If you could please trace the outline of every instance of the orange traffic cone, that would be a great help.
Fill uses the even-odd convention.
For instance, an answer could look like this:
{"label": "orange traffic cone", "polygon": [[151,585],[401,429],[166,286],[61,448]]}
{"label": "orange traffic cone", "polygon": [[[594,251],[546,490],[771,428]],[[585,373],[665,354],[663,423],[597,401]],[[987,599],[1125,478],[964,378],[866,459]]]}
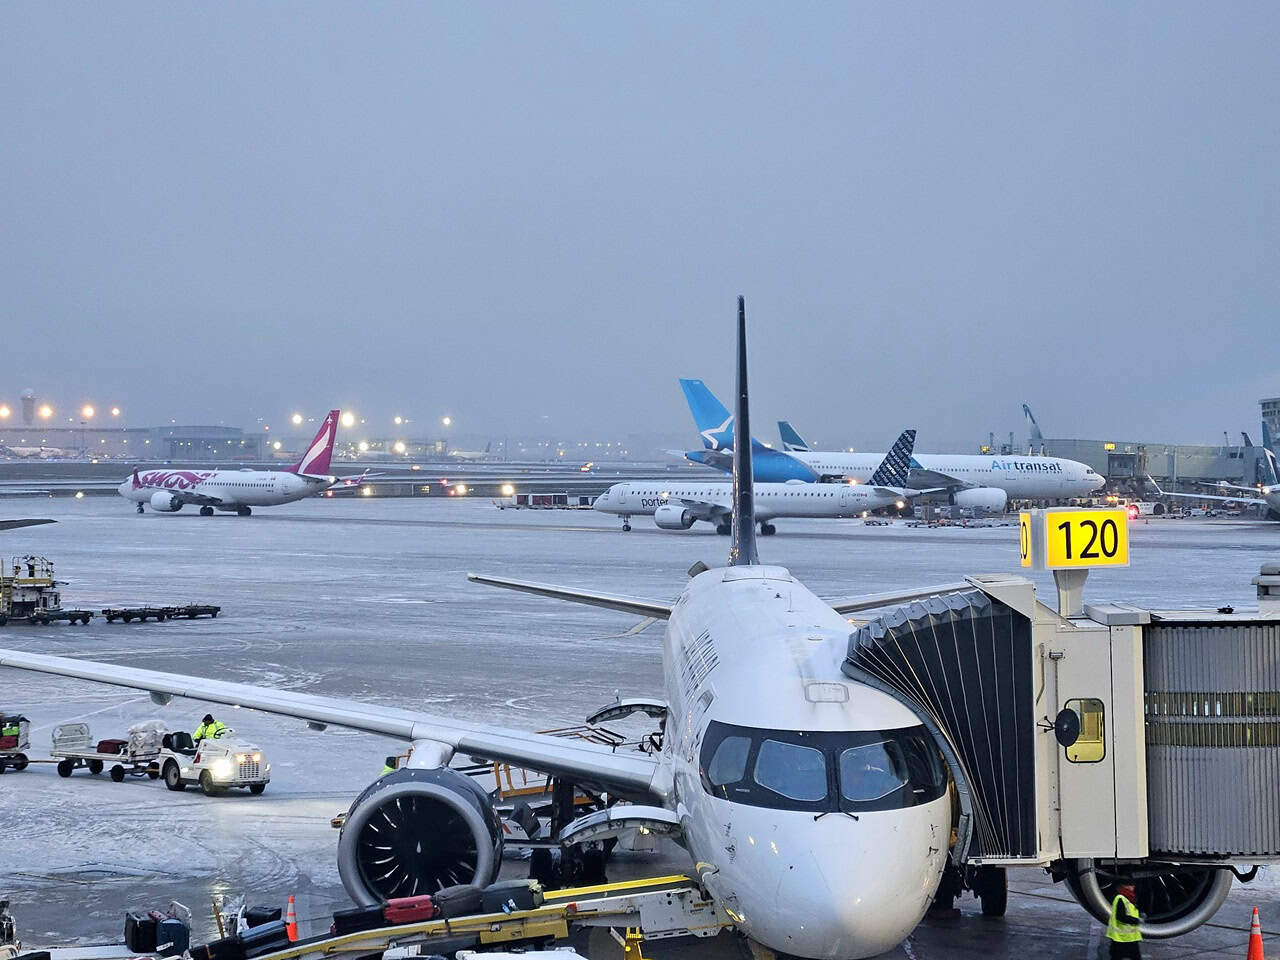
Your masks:
{"label": "orange traffic cone", "polygon": [[1246,960],[1265,960],[1258,908],[1254,906]]}
{"label": "orange traffic cone", "polygon": [[288,903],[286,915],[286,928],[289,942],[298,942],[298,930],[294,896],[290,895],[288,899]]}

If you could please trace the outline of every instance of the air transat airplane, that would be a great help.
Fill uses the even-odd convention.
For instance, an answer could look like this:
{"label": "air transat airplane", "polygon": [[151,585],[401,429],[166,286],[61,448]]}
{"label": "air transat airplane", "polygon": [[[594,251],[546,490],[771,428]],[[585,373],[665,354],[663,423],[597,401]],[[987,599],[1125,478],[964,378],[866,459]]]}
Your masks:
{"label": "air transat airplane", "polygon": [[[751,446],[734,449],[731,549],[726,567],[699,567],[673,603],[473,575],[471,580],[668,621],[662,653],[666,703],[650,702],[667,717],[662,738],[655,750],[627,752],[585,742],[348,700],[2,649],[0,665],[146,690],[161,704],[178,695],[303,719],[319,730],[330,723],[412,742],[409,766],[377,779],[352,804],[338,841],[339,870],[348,893],[361,905],[432,890],[461,879],[486,884],[497,875],[503,841],[489,797],[472,779],[449,766],[453,757],[507,761],[632,801],[589,815],[625,830],[643,826],[676,837],[717,909],[759,945],[794,957],[842,959],[875,956],[899,942],[919,923],[936,889],[948,847],[952,814],[943,759],[918,717],[897,701],[840,673],[850,631],[845,614],[961,588],[962,584],[838,601],[822,601],[782,567],[762,565],[757,558]],[[739,297],[736,417],[749,433],[745,316]],[[572,821],[558,836],[568,845],[583,821]]]}
{"label": "air transat airplane", "polygon": [[145,503],[158,512],[175,513],[188,504],[198,505],[200,516],[212,516],[215,511],[234,512],[241,516],[250,516],[253,506],[276,506],[316,495],[338,485],[360,485],[368,475],[342,479],[328,474],[340,410],[331,410],[300,460],[286,471],[263,471],[250,469],[205,471],[176,469],[134,470],[132,476],[117,487],[120,496],[136,503],[138,513],[143,513]]}
{"label": "air transat airplane", "polygon": [[[941,491],[907,489],[908,472],[916,431],[904,431],[866,484],[805,483],[795,480],[784,483],[755,483],[755,516],[763,536],[777,532],[771,521],[781,517],[805,518],[850,517],[888,506],[903,507],[912,497]],[[630,516],[653,515],[656,527],[666,530],[687,530],[697,521],[712,523],[720,534],[729,535],[732,515],[732,486],[727,483],[696,482],[665,485],[655,481],[633,481],[614,484],[594,501],[594,510],[622,517],[624,531],[631,531]]]}
{"label": "air transat airplane", "polygon": [[[1000,512],[1010,499],[1061,499],[1086,497],[1105,485],[1105,480],[1086,464],[1061,458],[1035,456],[917,455],[911,461],[910,486],[918,488],[942,488],[953,505]],[[783,451],[768,449],[753,438],[751,443],[756,462],[755,481],[815,481],[834,477],[867,482],[882,460],[884,454],[790,449]],[[685,453],[687,459],[727,470],[734,441],[734,419],[701,380],[680,379],[705,449]],[[788,430],[797,440],[799,436],[788,423]]]}

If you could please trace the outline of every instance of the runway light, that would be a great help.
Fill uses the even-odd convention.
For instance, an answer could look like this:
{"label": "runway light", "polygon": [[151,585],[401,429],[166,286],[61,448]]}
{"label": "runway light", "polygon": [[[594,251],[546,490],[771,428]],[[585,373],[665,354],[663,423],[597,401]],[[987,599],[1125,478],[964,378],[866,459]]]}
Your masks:
{"label": "runway light", "polygon": [[515,489],[513,485],[508,483],[501,486],[501,491],[504,496],[513,496],[515,492]]}
{"label": "runway light", "polygon": [[281,441],[274,441],[272,444],[272,448],[275,450],[280,450],[282,446]]}
{"label": "runway light", "polygon": [[303,420],[303,416],[299,413],[294,413],[291,418],[291,422],[296,426],[302,425]]}
{"label": "runway light", "polygon": [[405,422],[402,416],[397,415],[393,419],[393,423],[396,425],[401,425]]}
{"label": "runway light", "polygon": [[413,464],[410,469],[413,471],[420,471],[422,467],[418,464]]}
{"label": "runway light", "polygon": [[363,486],[361,492],[363,496],[372,496],[374,492],[373,486]]}
{"label": "runway light", "polygon": [[82,407],[81,414],[85,419],[93,418],[95,411],[92,405],[87,404]]}
{"label": "runway light", "polygon": [[344,427],[352,427],[355,423],[355,418],[353,414],[349,412],[347,412],[341,415],[341,422]]}
{"label": "runway light", "polygon": [[84,491],[77,491],[75,494],[75,499],[84,499]]}
{"label": "runway light", "polygon": [[53,410],[49,405],[45,404],[40,407],[39,412],[40,417],[44,419],[49,419],[53,414]]}
{"label": "runway light", "polygon": [[111,415],[114,417],[119,417],[121,412],[119,407],[111,407]]}

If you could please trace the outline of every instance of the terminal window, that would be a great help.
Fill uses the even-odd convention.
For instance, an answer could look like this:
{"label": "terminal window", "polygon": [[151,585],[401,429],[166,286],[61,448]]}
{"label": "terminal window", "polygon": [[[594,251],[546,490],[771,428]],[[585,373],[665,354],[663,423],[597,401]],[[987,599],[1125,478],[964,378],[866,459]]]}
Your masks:
{"label": "terminal window", "polygon": [[1065,748],[1067,760],[1074,763],[1097,763],[1105,758],[1105,709],[1102,700],[1091,698],[1080,698],[1067,701],[1065,707],[1076,713],[1080,722],[1080,734],[1075,743]]}

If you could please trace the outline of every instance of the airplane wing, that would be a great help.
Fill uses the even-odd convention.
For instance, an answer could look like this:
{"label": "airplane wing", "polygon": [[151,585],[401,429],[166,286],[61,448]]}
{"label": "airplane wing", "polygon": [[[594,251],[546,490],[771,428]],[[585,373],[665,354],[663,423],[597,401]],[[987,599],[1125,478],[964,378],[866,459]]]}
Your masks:
{"label": "airplane wing", "polygon": [[731,508],[727,505],[712,501],[699,500],[688,498],[676,498],[676,501],[692,512],[697,519],[714,523],[721,523],[731,515]]}
{"label": "airplane wing", "polygon": [[473,573],[467,573],[468,581],[574,602],[601,607],[658,619],[669,619],[673,604],[619,595],[607,594],[594,591],[584,591],[534,582],[495,577]]}
{"label": "airplane wing", "polygon": [[0,530],[6,530],[38,525],[53,523],[57,521],[51,519],[35,518],[29,519],[22,519],[0,520]]}
{"label": "airplane wing", "polygon": [[912,489],[919,487],[941,488],[947,490],[972,486],[970,482],[933,470],[918,468],[912,468],[909,472],[909,479]]}
{"label": "airplane wing", "polygon": [[893,591],[850,598],[825,600],[837,613],[845,614],[908,602],[930,596],[968,589],[972,586],[966,582],[958,582],[900,591]]}
{"label": "airplane wing", "polygon": [[638,753],[620,753],[586,742],[440,717],[392,707],[282,690],[94,662],[0,649],[0,665],[15,668],[149,691],[158,703],[176,696],[241,707],[326,725],[330,724],[410,741],[426,740],[444,743],[464,754],[511,763],[552,774],[568,776],[633,796],[659,797],[661,789],[653,780],[659,765],[654,758]]}
{"label": "airplane wing", "polygon": [[[193,504],[203,506],[219,506],[225,501],[221,498],[200,492],[194,488],[189,490],[177,491],[163,490],[171,494],[184,504]],[[147,489],[161,490],[162,488],[148,488]]]}
{"label": "airplane wing", "polygon": [[1183,493],[1164,491],[1149,474],[1146,479],[1155,487],[1157,494],[1161,496],[1199,500],[1207,500],[1243,504],[1271,506],[1270,501],[1256,496],[1257,491],[1256,489],[1224,484],[1214,485],[1220,488],[1235,489],[1245,491],[1255,496],[1228,496],[1194,493]]}
{"label": "airplane wing", "polygon": [[947,492],[951,487],[941,486],[921,489],[878,486],[874,486],[873,489],[878,493],[885,496],[894,496],[908,499],[938,493]]}

